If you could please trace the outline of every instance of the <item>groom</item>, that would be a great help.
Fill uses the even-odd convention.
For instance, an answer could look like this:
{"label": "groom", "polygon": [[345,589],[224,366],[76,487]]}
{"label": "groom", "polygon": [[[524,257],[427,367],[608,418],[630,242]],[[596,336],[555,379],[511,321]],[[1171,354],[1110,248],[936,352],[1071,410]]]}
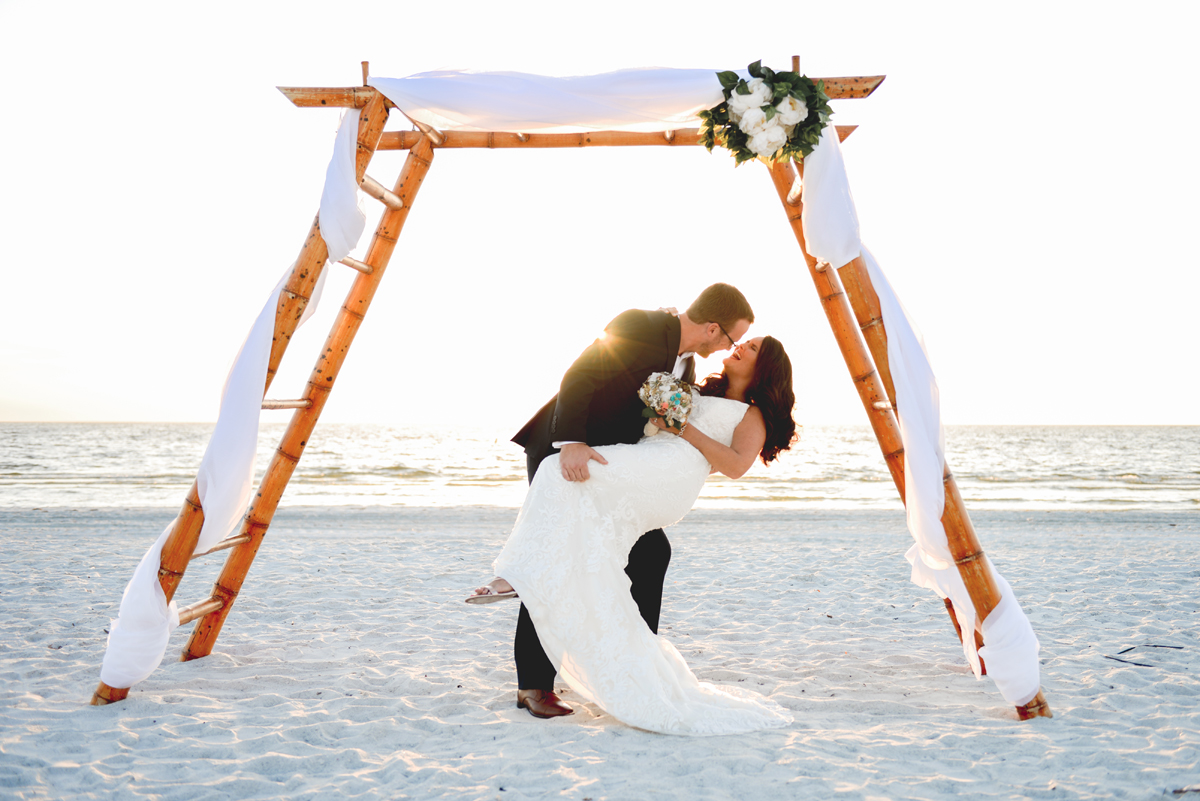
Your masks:
{"label": "groom", "polygon": [[[563,376],[559,392],[511,440],[525,448],[530,483],[543,459],[561,450],[560,465],[564,478],[571,481],[589,480],[589,462],[607,463],[594,446],[638,442],[645,422],[637,392],[651,372],[669,372],[688,382],[695,381],[694,355],[703,357],[732,348],[754,321],[753,311],[740,290],[720,282],[705,289],[683,314],[634,310],[623,312],[606,327],[604,336],[588,347]],[[557,670],[543,651],[529,613],[521,604],[514,645],[518,682],[517,704],[536,717],[547,718],[571,714],[574,710],[552,691]],[[649,628],[657,633],[664,581],[672,550],[661,528],[644,534],[630,550],[626,572],[631,582],[630,592]]]}

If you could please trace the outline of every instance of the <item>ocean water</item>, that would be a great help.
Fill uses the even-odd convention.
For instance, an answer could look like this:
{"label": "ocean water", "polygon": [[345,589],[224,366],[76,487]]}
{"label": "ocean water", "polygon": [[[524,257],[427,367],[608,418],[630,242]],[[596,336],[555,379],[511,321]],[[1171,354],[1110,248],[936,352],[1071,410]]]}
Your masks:
{"label": "ocean water", "polygon": [[[1139,427],[1105,426],[948,426],[947,457],[969,509],[1026,510],[1115,510],[1200,511],[1200,426]],[[354,424],[324,424],[317,427],[283,498],[282,505],[520,506],[526,490],[524,454],[503,431]],[[0,507],[179,507],[192,482],[212,429],[211,424],[64,424],[0,423]],[[769,468],[758,463],[742,480],[711,476],[696,508],[901,509],[901,504],[870,429],[864,426],[805,426],[800,443]],[[261,477],[283,432],[284,423],[266,423],[260,436],[257,472]]]}

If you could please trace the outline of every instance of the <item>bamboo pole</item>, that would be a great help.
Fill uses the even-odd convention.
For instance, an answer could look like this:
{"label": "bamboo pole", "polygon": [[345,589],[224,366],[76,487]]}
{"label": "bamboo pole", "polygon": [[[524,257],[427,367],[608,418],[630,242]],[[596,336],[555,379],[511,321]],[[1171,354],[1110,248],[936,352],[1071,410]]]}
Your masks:
{"label": "bamboo pole", "polygon": [[887,399],[886,391],[869,352],[862,343],[851,307],[836,270],[818,269],[818,261],[807,252],[801,220],[802,206],[789,206],[786,199],[797,177],[789,163],[778,163],[770,166],[770,173],[817,289],[822,305],[851,374],[895,484],[902,498],[904,494],[903,445],[894,412],[889,408],[877,409],[876,404]]}
{"label": "bamboo pole", "polygon": [[[860,256],[838,269],[849,296],[852,307],[868,347],[884,380],[889,399],[894,406],[896,400],[887,349],[887,337],[878,296],[871,282],[864,259]],[[978,563],[970,570],[971,581],[964,572],[964,580],[975,604],[980,623],[999,601],[999,591],[989,572],[981,568],[983,551],[964,509],[961,514],[950,505],[952,497],[959,497],[957,487],[947,465],[945,474],[947,506],[942,521],[953,556],[957,559],[979,553],[970,563]],[[950,599],[943,599],[957,636],[962,642],[963,632]],[[984,644],[981,631],[977,628],[972,632],[977,649]],[[986,665],[981,661],[981,668],[986,674]],[[981,572],[986,576],[980,579]]]}
{"label": "bamboo pole", "polygon": [[[494,149],[517,148],[555,148],[625,146],[700,146],[699,129],[689,128],[666,132],[648,132],[599,131],[584,133],[525,133],[450,131],[440,132],[445,140],[437,145],[444,148],[485,148]],[[404,150],[410,148],[422,137],[420,131],[391,131],[382,135],[378,150]],[[844,141],[858,127],[857,125],[835,126],[840,140]]]}
{"label": "bamboo pole", "polygon": [[[945,509],[942,519],[951,553],[959,567],[981,623],[1000,601],[1000,594],[991,571],[987,568],[983,550],[963,503],[955,480],[947,462],[944,473]],[[894,407],[896,400],[887,351],[887,336],[878,297],[871,282],[864,259],[860,256],[838,269],[848,293],[855,317],[885,385],[889,400]],[[977,644],[983,643],[976,631]]]}
{"label": "bamboo pole", "polygon": [[373,268],[371,273],[359,273],[349,292],[307,384],[306,399],[313,401],[310,408],[296,411],[260,485],[243,525],[242,533],[251,539],[233,549],[213,589],[212,597],[224,601],[221,608],[209,613],[198,622],[181,657],[183,662],[209,655],[243,583],[277,507],[280,498],[309,439],[394,250],[397,239],[433,158],[431,143],[425,141],[412,148],[393,191],[403,200],[403,208],[385,210],[364,260]]}
{"label": "bamboo pole", "polygon": [[[894,412],[895,392],[887,359],[886,336],[878,299],[861,257],[836,270],[818,270],[817,260],[807,252],[802,223],[802,202],[790,196],[797,176],[790,164],[776,164],[771,167],[772,179],[818,290],[838,343],[856,384],[902,499],[906,498],[903,477],[903,449]],[[955,481],[947,466],[944,476],[945,506],[942,521],[949,547],[975,607],[980,624],[999,602],[1000,594],[964,506]],[[1033,700],[1017,709],[1018,717],[1053,716],[1040,690]],[[861,377],[868,364],[872,367],[869,378],[873,386],[866,386]],[[889,425],[877,425],[878,417],[888,417]],[[882,394],[888,403],[880,403],[875,393]],[[977,646],[983,643],[975,631]]]}
{"label": "bamboo pole", "polygon": [[[265,396],[327,259],[328,251],[320,234],[319,219],[314,219],[288,280],[280,295],[276,313],[274,332],[264,389]],[[194,481],[161,551],[158,578],[168,603],[172,600],[195,549],[204,519],[197,485]],[[367,98],[360,114],[356,158],[356,180],[361,180],[378,143],[388,116],[387,108],[382,95],[372,90],[373,94]],[[130,688],[112,688],[101,681],[91,700],[92,705],[101,705],[125,699]]]}

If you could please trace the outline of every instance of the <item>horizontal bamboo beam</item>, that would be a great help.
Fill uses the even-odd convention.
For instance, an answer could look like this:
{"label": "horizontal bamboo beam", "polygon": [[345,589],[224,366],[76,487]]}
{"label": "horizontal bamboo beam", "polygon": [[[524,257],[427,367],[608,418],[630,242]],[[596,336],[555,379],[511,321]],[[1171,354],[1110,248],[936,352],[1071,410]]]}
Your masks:
{"label": "horizontal bamboo beam", "polygon": [[186,624],[222,608],[226,604],[223,600],[214,596],[203,601],[201,601],[179,610],[179,622],[181,626]]}
{"label": "horizontal bamboo beam", "polygon": [[364,175],[360,184],[362,191],[385,205],[389,208],[395,210],[399,210],[403,208],[403,201],[396,195],[384,186],[369,176]]}
{"label": "horizontal bamboo beam", "polygon": [[331,107],[362,108],[380,92],[372,87],[320,88],[296,87],[277,87],[296,107]]}
{"label": "horizontal bamboo beam", "polygon": [[861,99],[869,96],[885,81],[886,75],[877,75],[875,76],[855,76],[828,78],[812,78],[813,82],[824,81],[826,96],[830,99]]}
{"label": "horizontal bamboo beam", "polygon": [[[277,87],[296,107],[342,107],[363,108],[379,91],[371,87],[281,87]],[[884,80],[886,75],[826,78],[812,78],[813,82],[824,81],[826,95],[832,100],[841,99],[858,99],[866,97],[873,93]],[[388,101],[389,107],[395,106]]]}
{"label": "horizontal bamboo beam", "polygon": [[200,553],[193,554],[190,558],[191,560],[223,550],[229,549],[245,542],[249,541],[249,535],[240,535],[227,538],[219,542],[211,548]]}
{"label": "horizontal bamboo beam", "polygon": [[261,408],[265,410],[304,409],[311,408],[312,402],[306,399],[288,400],[281,400],[265,399],[262,403]]}
{"label": "horizontal bamboo beam", "polygon": [[[690,128],[666,132],[644,132],[602,131],[583,133],[529,133],[448,131],[441,133],[445,140],[438,146],[442,148],[557,148],[611,146],[700,146],[699,129]],[[379,143],[377,150],[405,150],[410,148],[422,137],[419,131],[384,132]],[[844,141],[858,126],[857,125],[836,126],[840,141]]]}
{"label": "horizontal bamboo beam", "polygon": [[374,268],[363,262],[347,256],[340,261],[341,264],[352,268],[362,273],[369,275],[374,271]]}

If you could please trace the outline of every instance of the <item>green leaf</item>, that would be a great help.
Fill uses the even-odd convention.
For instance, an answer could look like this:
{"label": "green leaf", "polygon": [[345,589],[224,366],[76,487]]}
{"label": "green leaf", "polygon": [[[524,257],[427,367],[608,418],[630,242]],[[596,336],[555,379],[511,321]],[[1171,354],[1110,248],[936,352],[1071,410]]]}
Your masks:
{"label": "green leaf", "polygon": [[763,77],[761,65],[761,59],[748,65],[748,71],[751,76],[757,78]]}
{"label": "green leaf", "polygon": [[736,72],[732,71],[723,71],[716,74],[723,88],[729,89],[737,85],[740,79]]}
{"label": "green leaf", "polygon": [[764,105],[760,107],[765,114],[767,122],[769,121],[775,116],[777,112],[774,106],[768,105]]}
{"label": "green leaf", "polygon": [[767,67],[763,67],[761,71],[762,71],[762,76],[765,82],[769,83],[773,83],[775,79],[775,73],[771,68]]}
{"label": "green leaf", "polygon": [[740,81],[736,88],[736,92],[740,95],[747,95],[751,93],[746,82],[744,81]]}

